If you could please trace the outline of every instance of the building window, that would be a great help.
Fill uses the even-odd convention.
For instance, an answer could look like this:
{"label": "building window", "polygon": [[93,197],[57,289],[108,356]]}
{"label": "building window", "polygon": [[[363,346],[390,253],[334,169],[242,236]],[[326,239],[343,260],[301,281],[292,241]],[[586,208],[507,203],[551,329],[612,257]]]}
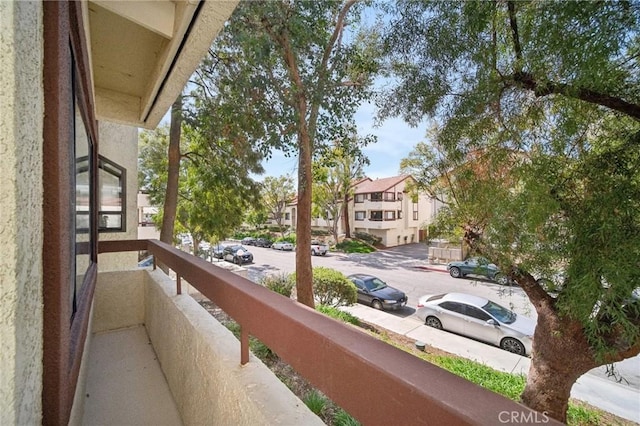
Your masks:
{"label": "building window", "polygon": [[285,213],[285,220],[290,220],[290,213],[286,212],[288,213]]}
{"label": "building window", "polygon": [[370,194],[370,200],[373,201],[382,201],[383,199],[383,197],[382,192],[376,192]]}
{"label": "building window", "polygon": [[398,219],[402,219],[402,210],[398,210],[397,213],[397,217]]}
{"label": "building window", "polygon": [[395,220],[396,218],[395,214],[397,213],[394,211],[385,211],[384,214],[384,220]]}
{"label": "building window", "polygon": [[418,220],[418,213],[419,212],[415,211],[413,213],[413,220]]}
{"label": "building window", "polygon": [[418,204],[419,203],[415,202],[413,204],[413,220],[418,220]]}
{"label": "building window", "polygon": [[383,219],[383,212],[381,211],[370,211],[370,215],[369,220],[374,221],[382,221]]}
{"label": "building window", "polygon": [[[126,228],[126,196],[126,170],[117,164],[101,156],[98,156],[98,228],[99,232],[124,232]],[[82,179],[77,193],[81,197],[78,201],[76,209],[77,221],[77,232],[84,233],[89,233],[89,207],[81,200],[88,199],[88,180],[83,177],[88,174],[88,156],[77,159],[77,169],[83,172],[77,175],[76,180]]]}
{"label": "building window", "polygon": [[397,192],[397,197],[396,195],[397,200],[402,200],[403,198],[403,193],[401,192]]}
{"label": "building window", "polygon": [[366,199],[365,194],[355,194],[355,203],[363,203],[365,200]]}
{"label": "building window", "polygon": [[366,216],[366,212],[364,211],[355,211],[355,219],[356,221],[360,221],[365,220]]}
{"label": "building window", "polygon": [[385,192],[384,195],[384,200],[387,201],[395,201],[395,196],[394,192]]}

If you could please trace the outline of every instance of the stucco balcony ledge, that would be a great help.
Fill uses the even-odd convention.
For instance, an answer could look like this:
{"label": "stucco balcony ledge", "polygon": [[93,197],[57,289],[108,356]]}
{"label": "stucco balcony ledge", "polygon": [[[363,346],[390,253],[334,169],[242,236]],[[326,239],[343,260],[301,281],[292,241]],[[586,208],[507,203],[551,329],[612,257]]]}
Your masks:
{"label": "stucco balcony ledge", "polygon": [[233,334],[218,322],[189,295],[177,295],[175,282],[158,269],[99,273],[91,322],[91,334],[83,362],[84,389],[79,386],[74,406],[74,423],[88,425],[104,424],[159,425],[201,424],[324,424],[258,359],[250,354],[249,364],[241,365],[240,344]]}

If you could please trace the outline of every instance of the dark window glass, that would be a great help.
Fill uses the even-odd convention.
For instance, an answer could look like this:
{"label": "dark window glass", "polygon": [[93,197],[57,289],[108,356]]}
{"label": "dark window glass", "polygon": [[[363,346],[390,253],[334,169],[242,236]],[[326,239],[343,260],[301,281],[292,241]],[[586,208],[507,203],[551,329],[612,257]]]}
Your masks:
{"label": "dark window glass", "polygon": [[456,302],[444,302],[439,305],[439,306],[447,310],[461,314],[465,313],[464,305],[461,304]]}

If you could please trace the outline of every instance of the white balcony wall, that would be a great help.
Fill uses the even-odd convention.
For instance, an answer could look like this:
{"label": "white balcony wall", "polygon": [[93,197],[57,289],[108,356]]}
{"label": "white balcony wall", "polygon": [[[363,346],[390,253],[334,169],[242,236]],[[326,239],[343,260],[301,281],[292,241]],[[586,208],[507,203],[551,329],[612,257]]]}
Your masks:
{"label": "white balcony wall", "polygon": [[[183,424],[253,424],[258,425],[287,424],[323,425],[321,421],[258,359],[251,355],[249,364],[240,366],[240,343],[229,330],[218,322],[188,294],[176,295],[176,283],[159,270],[153,271],[143,270],[101,273],[98,278],[94,307],[92,332],[106,332],[144,324]],[[125,374],[137,374],[133,370]]]}

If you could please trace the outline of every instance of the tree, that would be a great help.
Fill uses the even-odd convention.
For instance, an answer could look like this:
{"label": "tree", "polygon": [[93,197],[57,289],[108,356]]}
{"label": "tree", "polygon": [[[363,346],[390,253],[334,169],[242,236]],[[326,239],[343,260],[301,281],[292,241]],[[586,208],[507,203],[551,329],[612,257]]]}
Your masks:
{"label": "tree", "polygon": [[283,221],[285,217],[285,213],[286,207],[295,199],[295,195],[294,183],[292,177],[288,176],[273,177],[269,176],[264,179],[261,188],[261,196],[262,204],[271,218],[275,221],[284,237],[284,230]]}
{"label": "tree", "polygon": [[[311,241],[311,164],[315,149],[334,138],[330,131],[339,123],[350,120],[362,99],[368,94],[367,88],[376,65],[368,50],[361,47],[375,38],[359,38],[352,32],[348,32],[348,25],[356,23],[360,7],[355,0],[324,2],[247,1],[239,4],[226,27],[216,41],[207,63],[215,66],[215,71],[201,76],[216,82],[202,86],[219,88],[220,106],[235,119],[227,121],[230,131],[235,131],[239,125],[244,133],[252,136],[246,142],[261,145],[265,155],[273,148],[298,155],[297,226],[297,240],[299,246],[309,246]],[[313,307],[312,273],[310,252],[302,250],[296,252],[296,284],[298,301]]]}
{"label": "tree", "polygon": [[350,238],[349,216],[348,207],[349,200],[353,195],[354,183],[364,177],[363,167],[370,162],[360,149],[376,139],[372,136],[361,138],[356,135],[353,126],[344,126],[345,133],[330,146],[321,153],[319,158],[313,165],[313,197],[314,213],[327,221],[336,243],[338,243],[338,227],[342,219],[345,225],[345,237]]}
{"label": "tree", "polygon": [[[182,159],[179,163],[176,214],[178,228],[190,233],[193,237],[194,253],[198,253],[199,242],[206,240],[219,240],[224,238],[243,222],[245,211],[252,205],[258,204],[258,185],[249,175],[251,171],[261,171],[260,165],[252,162],[254,157],[244,158],[240,152],[234,150],[231,142],[222,139],[212,140],[205,136],[206,127],[191,127],[185,124],[181,144],[178,148]],[[169,139],[166,128],[161,127],[154,131],[142,133],[139,166],[141,186],[148,189],[152,203],[156,205],[162,205],[167,193],[167,159],[163,154],[166,150]],[[160,222],[164,216],[164,210],[160,209]],[[227,155],[233,159],[226,159]]]}
{"label": "tree", "polygon": [[[394,15],[385,38],[391,68],[399,77],[391,95],[380,102],[383,116],[402,114],[411,124],[426,116],[434,119],[437,128],[430,151],[419,148],[428,160],[421,183],[426,187],[446,181],[442,170],[448,171],[447,197],[450,201],[447,211],[465,230],[465,240],[471,249],[495,260],[526,293],[538,313],[531,367],[521,401],[530,407],[565,422],[569,394],[575,380],[591,368],[637,355],[640,351],[640,305],[631,295],[639,282],[638,253],[640,245],[640,118],[639,27],[640,5],[636,2],[404,2],[393,4]],[[560,268],[564,279],[556,294],[547,292],[535,278],[556,275]]]}

